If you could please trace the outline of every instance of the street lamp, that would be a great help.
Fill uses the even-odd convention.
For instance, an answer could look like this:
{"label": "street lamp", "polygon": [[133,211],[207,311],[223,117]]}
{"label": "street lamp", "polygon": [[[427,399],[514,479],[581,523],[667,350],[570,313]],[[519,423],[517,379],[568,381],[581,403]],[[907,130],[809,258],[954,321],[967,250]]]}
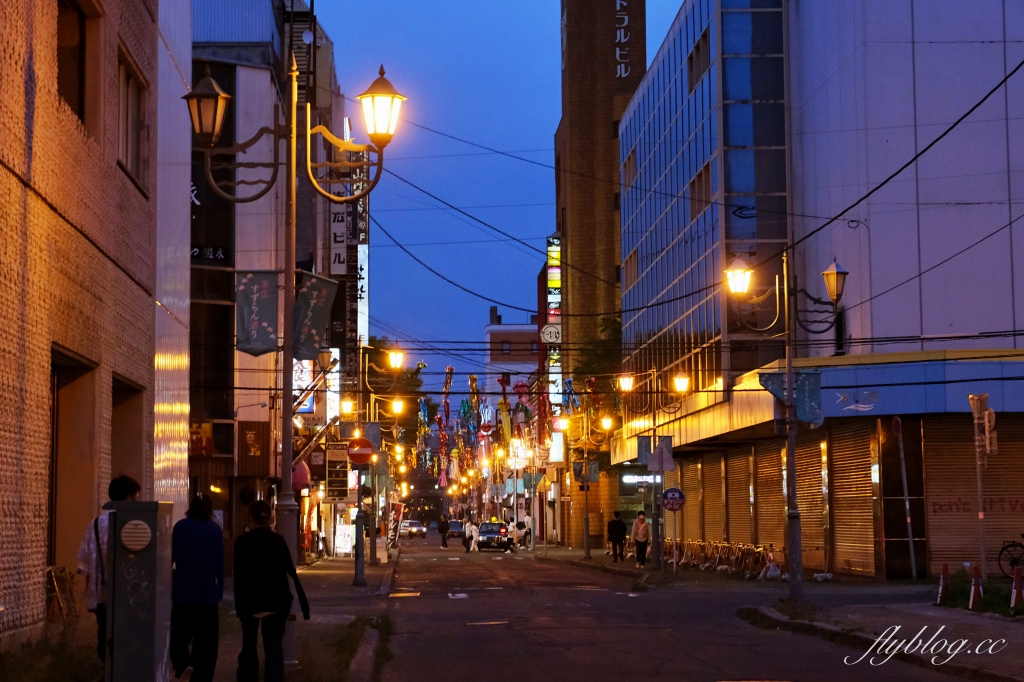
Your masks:
{"label": "street lamp", "polygon": [[[790,599],[795,603],[804,602],[801,523],[800,513],[797,502],[796,454],[797,428],[795,389],[795,374],[793,365],[795,338],[795,322],[806,331],[813,334],[823,334],[834,328],[840,318],[838,306],[842,296],[848,272],[835,261],[821,274],[830,300],[819,299],[803,289],[791,288],[787,250],[782,253],[782,295],[786,302],[785,309],[786,392],[787,456],[786,477],[791,482],[787,487],[787,538],[790,592]],[[745,305],[758,304],[771,294],[770,290],[760,297],[748,297],[747,293],[752,277],[752,270],[742,258],[737,258],[725,273],[731,294]],[[798,298],[801,294],[816,305],[831,308],[832,321],[817,319],[806,322],[800,318],[797,308]],[[737,313],[738,321],[752,331],[764,332],[774,327],[783,311],[779,290],[779,277],[775,279],[776,314],[774,321],[766,327],[754,327]],[[811,309],[811,313],[823,313],[827,311]]]}
{"label": "street lamp", "polygon": [[395,132],[402,103],[407,98],[399,93],[385,76],[385,68],[381,65],[378,77],[365,92],[356,97],[362,106],[365,128],[370,139],[380,150],[389,144]]}
{"label": "street lamp", "polygon": [[613,419],[609,416],[603,416],[601,419],[601,426],[604,431],[610,431],[613,425]]}
{"label": "street lamp", "polygon": [[404,352],[400,350],[393,350],[388,352],[389,366],[394,370],[398,370],[402,368],[404,364]]}
{"label": "street lamp", "polygon": [[[659,374],[656,368],[646,372],[650,388],[642,397],[634,396],[624,402],[624,406],[629,405],[631,411],[638,413],[646,413],[650,410],[651,426],[651,455],[653,456],[657,442],[657,415],[659,410],[673,415],[683,407],[681,395],[689,391],[690,379],[685,373],[677,373],[672,378],[673,392],[659,392]],[[660,495],[655,482],[652,504],[652,531],[651,535],[652,545],[652,565],[655,570],[662,570],[662,553]],[[625,391],[632,391],[634,377],[631,373],[619,376],[619,386]],[[663,463],[659,459],[658,466]]]}
{"label": "street lamp", "polygon": [[340,407],[342,414],[348,415],[353,413],[355,404],[353,398],[346,396],[341,399],[340,403]]}
{"label": "street lamp", "polygon": [[[569,448],[577,448],[582,445],[584,457],[583,466],[583,476],[586,480],[583,484],[584,498],[583,537],[584,560],[591,560],[590,540],[589,498],[590,475],[588,446],[599,447],[607,442],[612,424],[611,418],[606,416],[601,419],[601,423],[604,433],[602,437],[595,437],[592,430],[592,419],[589,404],[578,414],[560,418],[566,423],[563,431],[566,443]],[[571,431],[572,423],[577,420],[581,421],[577,437],[573,438]]]}
{"label": "street lamp", "polygon": [[[281,486],[277,504],[277,520],[294,562],[297,558],[298,509],[292,484],[293,448],[292,428],[293,404],[293,375],[290,365],[294,355],[294,338],[290,326],[294,317],[296,244],[297,136],[298,68],[293,53],[289,59],[286,119],[284,126],[279,123],[278,108],[275,104],[271,127],[261,127],[249,140],[220,148],[213,148],[219,137],[230,96],[219,86],[208,72],[185,97],[198,146],[195,150],[203,154],[205,175],[210,188],[219,198],[232,203],[247,203],[255,201],[267,194],[276,182],[279,170],[279,142],[286,142],[286,160],[283,272],[285,287],[282,316],[286,327],[278,332],[282,343],[282,361]],[[368,155],[356,161],[311,163],[310,124],[311,118],[307,102],[306,129],[306,164],[308,177],[314,189],[333,203],[354,203],[367,196],[380,178],[383,168],[383,147],[389,143],[397,125],[401,96],[384,80],[382,66],[381,75],[367,92],[373,99],[373,110],[375,114],[379,96],[381,107],[390,102],[388,126],[383,136],[376,123],[367,133],[376,146],[355,144],[338,138],[323,126],[314,128],[338,150]],[[212,159],[214,155],[229,157],[229,161],[217,164],[225,168],[270,169],[270,178],[246,182],[263,188],[248,196],[231,195],[219,186],[212,173]],[[316,178],[312,168],[366,167],[370,165],[376,166],[377,176],[367,185],[357,189],[352,183],[353,176]],[[267,135],[273,140],[273,161],[236,163],[237,155],[246,153]],[[295,633],[293,625],[288,625],[284,645],[286,661],[295,661]],[[339,192],[335,185],[349,183],[349,193]],[[322,179],[330,184],[331,191],[327,191],[319,184]],[[377,153],[377,162],[370,164],[369,153]],[[243,185],[232,183],[225,185],[235,191]],[[361,567],[356,567],[358,581]]]}
{"label": "street lamp", "polygon": [[404,400],[397,398],[391,401],[392,412],[397,415],[402,414],[404,410]]}

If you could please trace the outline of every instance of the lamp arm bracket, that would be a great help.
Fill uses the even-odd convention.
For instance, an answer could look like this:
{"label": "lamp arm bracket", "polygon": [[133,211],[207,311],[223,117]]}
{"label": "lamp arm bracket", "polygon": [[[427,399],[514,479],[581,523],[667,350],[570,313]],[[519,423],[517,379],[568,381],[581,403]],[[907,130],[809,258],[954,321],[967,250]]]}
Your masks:
{"label": "lamp arm bracket", "polygon": [[[271,176],[267,181],[249,181],[244,184],[254,184],[265,182],[264,188],[255,194],[247,197],[240,197],[226,193],[219,187],[212,174],[211,161],[213,150],[209,149],[204,149],[204,167],[207,183],[211,190],[219,197],[231,203],[248,203],[258,200],[267,194],[276,182],[280,167],[278,145],[274,144],[274,157]],[[242,183],[231,183],[237,185]]]}
{"label": "lamp arm bracket", "polygon": [[820,299],[810,294],[806,289],[801,288],[796,290],[798,294],[802,294],[809,300],[818,305],[827,307],[830,309],[834,309],[834,304],[830,300],[826,300]]}
{"label": "lamp arm bracket", "polygon": [[[308,177],[313,187],[318,193],[334,203],[353,203],[366,196],[373,190],[381,178],[383,163],[383,150],[367,145],[357,145],[341,140],[330,133],[322,126],[317,126],[312,131],[309,126],[310,114],[310,106],[307,102],[306,129],[306,160],[305,164]],[[377,151],[377,161],[371,165],[376,166],[376,173],[368,185],[358,192],[348,196],[339,196],[325,190],[319,183],[314,175],[311,157],[311,134],[314,130],[319,132],[338,147],[350,151]],[[324,180],[328,184],[338,184],[338,181]],[[345,179],[344,183],[351,182]]]}
{"label": "lamp arm bracket", "polygon": [[838,319],[835,309],[833,309],[833,315],[832,320],[827,326],[822,329],[814,329],[810,326],[815,323],[824,324],[824,321],[819,320],[806,322],[797,315],[793,316],[801,328],[807,332],[813,334],[824,334],[831,330],[836,326]]}
{"label": "lamp arm bracket", "polygon": [[[373,145],[359,144],[351,142],[338,138],[323,125],[318,125],[311,129],[308,129],[308,116],[307,123],[308,134],[320,134],[339,150],[353,152],[374,152],[378,151]],[[307,103],[307,112],[310,106]]]}

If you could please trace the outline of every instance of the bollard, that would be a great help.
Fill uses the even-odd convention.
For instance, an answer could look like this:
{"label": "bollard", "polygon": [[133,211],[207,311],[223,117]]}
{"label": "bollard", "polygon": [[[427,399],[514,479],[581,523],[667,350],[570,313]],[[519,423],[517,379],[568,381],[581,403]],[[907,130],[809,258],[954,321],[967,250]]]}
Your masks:
{"label": "bollard", "polygon": [[980,566],[974,566],[971,589],[969,601],[969,609],[974,611],[976,603],[978,608],[980,608],[980,602],[983,597],[982,578]]}
{"label": "bollard", "polygon": [[1024,605],[1024,585],[1022,579],[1021,568],[1018,566],[1014,568],[1013,583],[1010,605],[1011,609]]}
{"label": "bollard", "polygon": [[949,571],[947,563],[943,563],[940,578],[937,597],[935,604],[937,605],[941,605],[945,599],[948,591],[949,581]]}
{"label": "bollard", "polygon": [[355,573],[353,581],[353,586],[366,586],[366,581],[364,572],[365,552],[365,518],[364,513],[361,509],[356,515],[355,524],[355,548],[354,555]]}

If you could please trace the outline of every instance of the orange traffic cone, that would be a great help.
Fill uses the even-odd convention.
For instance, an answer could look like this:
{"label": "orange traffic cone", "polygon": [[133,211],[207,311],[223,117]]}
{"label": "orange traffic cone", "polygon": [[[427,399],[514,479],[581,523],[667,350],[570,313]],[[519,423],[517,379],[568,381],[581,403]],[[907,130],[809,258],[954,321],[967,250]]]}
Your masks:
{"label": "orange traffic cone", "polygon": [[943,563],[938,590],[937,598],[935,604],[937,605],[941,605],[945,599],[948,591],[949,577],[948,563]]}
{"label": "orange traffic cone", "polygon": [[1024,605],[1024,586],[1020,566],[1014,568],[1013,584],[1010,603],[1011,609],[1019,606]]}
{"label": "orange traffic cone", "polygon": [[980,609],[980,602],[983,596],[982,581],[981,571],[979,566],[975,565],[973,571],[973,575],[969,603],[969,609],[974,611],[976,602]]}

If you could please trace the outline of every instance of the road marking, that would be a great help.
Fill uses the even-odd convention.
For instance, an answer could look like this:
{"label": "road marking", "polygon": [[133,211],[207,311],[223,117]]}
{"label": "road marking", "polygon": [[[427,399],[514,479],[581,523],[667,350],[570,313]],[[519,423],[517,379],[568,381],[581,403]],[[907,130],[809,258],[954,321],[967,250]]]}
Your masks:
{"label": "road marking", "polygon": [[461,559],[458,557],[449,557],[448,560],[453,561],[458,561]]}
{"label": "road marking", "polygon": [[394,592],[389,595],[390,598],[411,597],[419,597],[421,593],[417,592]]}
{"label": "road marking", "polygon": [[502,560],[505,558],[500,556],[498,557],[492,557],[493,560]]}
{"label": "road marking", "polygon": [[508,624],[508,621],[483,621],[479,622],[468,622],[467,625],[495,625]]}
{"label": "road marking", "polygon": [[451,599],[468,599],[469,595],[465,593],[448,593],[448,597]]}

